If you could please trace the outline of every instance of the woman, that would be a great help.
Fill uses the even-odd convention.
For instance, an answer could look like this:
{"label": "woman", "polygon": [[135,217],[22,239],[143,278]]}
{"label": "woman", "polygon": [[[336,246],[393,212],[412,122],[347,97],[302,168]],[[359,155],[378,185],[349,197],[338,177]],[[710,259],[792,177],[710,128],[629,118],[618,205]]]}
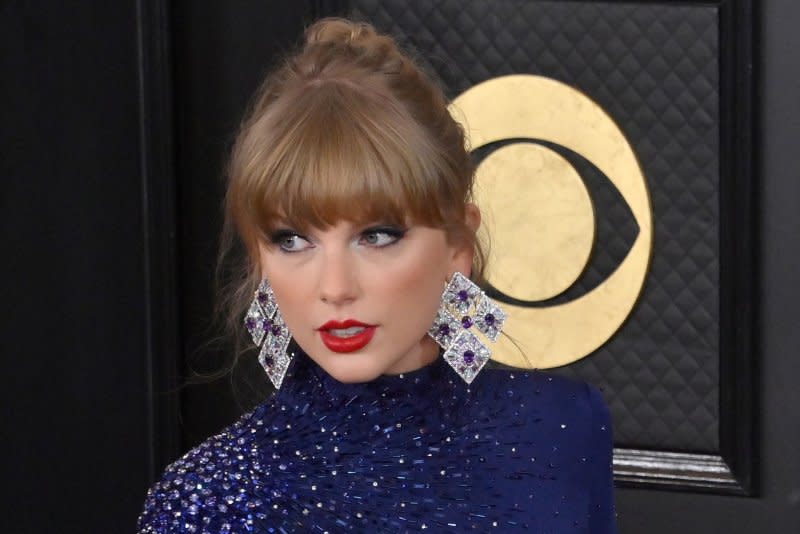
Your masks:
{"label": "woman", "polygon": [[610,422],[600,394],[587,386],[539,373],[482,370],[505,316],[469,279],[481,280],[483,254],[476,238],[481,213],[470,201],[474,171],[460,126],[449,116],[445,96],[393,42],[368,25],[328,18],[309,27],[304,47],[268,77],[232,151],[226,206],[228,229],[234,228],[248,251],[248,277],[236,294],[247,296],[233,311],[259,349],[259,360],[278,390],[269,400],[174,463],[149,493],[139,524],[139,532],[400,532],[433,531],[616,532],[612,499]]}

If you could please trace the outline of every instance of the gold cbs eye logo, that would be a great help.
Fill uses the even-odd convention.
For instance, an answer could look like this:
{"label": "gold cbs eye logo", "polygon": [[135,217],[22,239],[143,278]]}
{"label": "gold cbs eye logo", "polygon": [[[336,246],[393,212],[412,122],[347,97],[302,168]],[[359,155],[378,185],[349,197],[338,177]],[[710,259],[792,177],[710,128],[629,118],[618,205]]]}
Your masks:
{"label": "gold cbs eye logo", "polygon": [[[638,225],[638,234],[623,261],[597,287],[571,301],[545,307],[526,307],[505,303],[508,318],[505,329],[523,352],[502,336],[493,352],[493,359],[512,366],[546,368],[572,363],[598,349],[619,329],[632,310],[643,287],[652,248],[652,215],[646,182],[633,151],[620,129],[598,104],[574,88],[543,76],[513,75],[490,79],[463,92],[450,106],[451,113],[463,125],[473,150],[500,141],[514,139],[534,139],[565,147],[587,159],[612,182],[627,203]],[[489,283],[502,293],[520,301],[536,302],[560,295],[578,279],[590,259],[595,237],[595,217],[592,201],[583,179],[568,161],[548,147],[528,142],[513,142],[493,151],[478,165],[474,197],[483,214],[483,223],[492,237],[487,276]]]}

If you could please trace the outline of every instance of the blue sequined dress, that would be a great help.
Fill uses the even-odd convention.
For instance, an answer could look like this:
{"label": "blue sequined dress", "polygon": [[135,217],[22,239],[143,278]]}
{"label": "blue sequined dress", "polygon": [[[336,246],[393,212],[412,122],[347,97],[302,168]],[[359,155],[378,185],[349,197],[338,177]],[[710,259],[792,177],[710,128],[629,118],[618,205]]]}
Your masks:
{"label": "blue sequined dress", "polygon": [[452,532],[615,533],[611,461],[612,444],[609,414],[600,394],[589,386],[542,373],[484,369],[468,388],[442,359],[406,375],[384,376],[366,384],[343,384],[332,378],[305,355],[297,355],[279,392],[223,432],[211,438],[168,467],[161,480],[150,489],[138,525],[139,533],[225,533]]}

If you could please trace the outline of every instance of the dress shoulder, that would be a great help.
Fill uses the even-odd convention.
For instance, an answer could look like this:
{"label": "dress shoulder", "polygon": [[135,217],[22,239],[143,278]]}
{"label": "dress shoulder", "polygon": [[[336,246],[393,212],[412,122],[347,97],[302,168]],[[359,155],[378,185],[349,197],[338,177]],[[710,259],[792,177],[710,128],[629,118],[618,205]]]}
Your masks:
{"label": "dress shoulder", "polygon": [[253,483],[249,476],[251,463],[257,460],[246,436],[262,421],[252,411],[240,417],[236,422],[192,449],[165,469],[160,479],[148,489],[143,510],[137,521],[137,533],[142,534],[171,534],[189,532],[200,532],[210,528],[217,532],[238,532],[237,526],[242,526],[253,521],[253,502],[246,498]]}
{"label": "dress shoulder", "polygon": [[472,383],[480,404],[500,406],[504,411],[492,414],[492,418],[506,423],[498,431],[499,441],[517,444],[530,443],[531,465],[545,466],[543,473],[552,473],[553,477],[572,479],[586,497],[588,509],[584,518],[587,532],[594,534],[613,534],[617,532],[613,491],[613,446],[611,416],[602,394],[596,387],[583,382],[544,372],[491,369]]}
{"label": "dress shoulder", "polygon": [[542,423],[545,417],[564,431],[569,427],[569,422],[577,423],[577,429],[583,429],[595,439],[602,439],[611,435],[610,426],[610,414],[602,394],[596,387],[584,382],[541,371],[497,369],[488,369],[475,382],[473,388],[480,397],[499,397],[501,404],[506,403],[516,410],[533,416],[531,420],[538,421],[540,415]]}

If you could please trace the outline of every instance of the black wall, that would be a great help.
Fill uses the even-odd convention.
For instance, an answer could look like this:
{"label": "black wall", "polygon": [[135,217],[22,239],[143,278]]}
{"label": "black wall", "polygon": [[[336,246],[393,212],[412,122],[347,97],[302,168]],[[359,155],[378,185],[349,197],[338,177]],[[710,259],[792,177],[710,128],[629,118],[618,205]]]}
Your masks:
{"label": "black wall", "polygon": [[[131,532],[148,484],[167,460],[214,428],[229,408],[210,401],[209,392],[168,395],[170,359],[163,352],[173,344],[181,362],[201,350],[211,297],[210,278],[219,212],[219,172],[225,149],[247,98],[274,55],[295,35],[306,14],[306,4],[286,1],[267,12],[258,2],[119,2],[6,2],[0,5],[0,214],[3,274],[0,289],[0,353],[6,374],[2,389],[2,471],[5,481],[0,508],[0,530],[7,532]],[[757,470],[759,497],[743,498],[624,489],[617,493],[622,532],[800,532],[800,386],[800,321],[794,308],[800,303],[800,169],[797,156],[800,122],[799,4],[793,0],[764,0],[755,6],[759,16],[755,67],[757,84],[756,182],[759,248],[758,332],[760,411],[757,440],[761,452]],[[170,419],[173,402],[179,401],[186,417],[181,426]],[[229,406],[233,402],[224,383],[216,387]],[[236,47],[259,41],[263,49],[242,50]],[[175,440],[180,431],[188,436],[182,444]]]}
{"label": "black wall", "polygon": [[[293,45],[312,16],[311,2],[280,2],[265,10],[261,2],[226,2],[177,0],[172,5],[175,109],[176,174],[177,182],[179,277],[181,281],[180,298],[183,364],[185,376],[216,372],[231,363],[231,355],[226,344],[208,343],[220,333],[211,313],[215,297],[212,281],[221,224],[221,201],[223,194],[223,166],[246,107],[268,71]],[[232,380],[202,381],[181,390],[182,439],[185,445],[196,444],[221,428],[271,389],[262,370],[252,360],[249,365],[238,365]]]}
{"label": "black wall", "polygon": [[76,4],[59,2],[5,2],[0,13],[0,72],[2,93],[0,119],[0,223],[2,227],[2,307],[0,313],[0,350],[4,379],[1,389],[3,490],[0,520],[2,532],[130,532],[145,489],[152,475],[147,396],[145,287],[136,4],[132,1],[98,2]]}
{"label": "black wall", "polygon": [[[7,379],[2,389],[2,471],[5,481],[0,507],[0,531],[19,533],[95,533],[132,532],[148,486],[180,452],[215,429],[237,409],[227,381],[184,389],[190,361],[202,370],[217,369],[223,358],[197,363],[192,357],[207,339],[212,294],[210,283],[219,226],[221,164],[242,111],[270,62],[301,32],[310,3],[284,2],[265,13],[263,4],[252,2],[169,2],[123,0],[116,2],[0,2],[0,170],[0,214],[3,266],[0,319],[0,352]],[[245,59],[240,63],[226,62],[233,50]],[[257,41],[250,51],[238,47]]]}

